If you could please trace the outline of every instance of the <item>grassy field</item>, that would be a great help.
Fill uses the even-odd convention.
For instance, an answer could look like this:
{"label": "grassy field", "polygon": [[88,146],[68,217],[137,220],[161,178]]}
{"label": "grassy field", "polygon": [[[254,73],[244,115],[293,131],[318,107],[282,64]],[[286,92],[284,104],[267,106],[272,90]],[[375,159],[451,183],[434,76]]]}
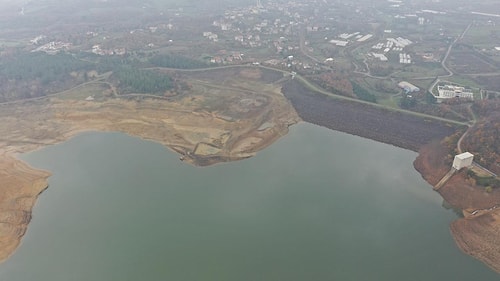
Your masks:
{"label": "grassy field", "polygon": [[83,100],[90,96],[97,100],[103,98],[106,94],[110,95],[110,86],[105,83],[99,82],[94,83],[90,83],[62,92],[59,94],[57,94],[57,98],[61,99],[70,100]]}
{"label": "grassy field", "polygon": [[398,72],[393,75],[395,77],[405,79],[409,79],[421,77],[434,77],[442,75],[448,74],[445,70],[440,67],[438,67],[434,64],[428,66],[431,66],[429,67],[425,67],[422,65],[412,65],[404,67],[401,72]]}

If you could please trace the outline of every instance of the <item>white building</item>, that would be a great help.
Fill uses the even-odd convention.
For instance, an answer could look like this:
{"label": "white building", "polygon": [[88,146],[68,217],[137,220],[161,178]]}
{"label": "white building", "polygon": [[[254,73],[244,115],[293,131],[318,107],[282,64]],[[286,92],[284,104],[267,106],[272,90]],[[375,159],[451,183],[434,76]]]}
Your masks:
{"label": "white building", "polygon": [[398,83],[398,87],[402,89],[406,92],[406,94],[414,92],[419,92],[420,90],[419,88],[414,85],[410,83],[405,81],[400,81],[402,82]]}
{"label": "white building", "polygon": [[388,61],[388,58],[383,54],[372,53],[373,56],[381,61],[385,62]]}
{"label": "white building", "polygon": [[456,169],[457,170],[459,170],[465,167],[469,167],[472,166],[473,159],[474,155],[468,152],[465,152],[461,154],[455,156],[452,167]]}
{"label": "white building", "polygon": [[439,95],[436,97],[439,99],[446,99],[458,97],[460,98],[473,99],[473,93],[469,91],[468,91],[463,87],[451,85],[445,85],[443,86],[438,86],[438,91]]}
{"label": "white building", "polygon": [[336,40],[330,40],[330,43],[334,44],[334,45],[343,47],[347,46],[348,42],[349,43],[348,41]]}
{"label": "white building", "polygon": [[363,42],[373,37],[373,36],[372,34],[368,34],[364,36],[363,36],[356,40],[359,42]]}

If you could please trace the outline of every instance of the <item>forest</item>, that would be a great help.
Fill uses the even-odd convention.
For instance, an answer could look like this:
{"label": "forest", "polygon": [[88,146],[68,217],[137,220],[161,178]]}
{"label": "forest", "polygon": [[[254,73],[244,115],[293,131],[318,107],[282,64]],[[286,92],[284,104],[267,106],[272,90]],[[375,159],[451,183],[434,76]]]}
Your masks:
{"label": "forest", "polygon": [[474,160],[496,173],[500,175],[500,99],[494,100],[484,100],[474,103],[473,107],[474,111],[482,117],[470,131],[464,140],[465,149],[476,155],[481,155],[480,157],[476,157]]}
{"label": "forest", "polygon": [[69,54],[62,52],[55,54],[47,54],[43,52],[27,52],[19,50],[3,57],[0,63],[0,102],[6,102],[29,98],[40,97],[67,89],[82,83],[89,81],[88,71],[95,70],[100,74],[107,73],[113,73],[110,82],[115,83],[122,94],[133,93],[162,94],[173,87],[173,82],[171,76],[142,68],[158,65],[180,68],[189,68],[206,66],[205,64],[187,58],[167,55],[158,55],[146,61],[133,56],[128,57],[114,56],[99,56],[89,53]]}
{"label": "forest", "polygon": [[54,55],[50,55],[40,52],[31,52],[10,57],[3,58],[0,64],[0,77],[8,79],[23,80],[30,80],[39,79],[44,84],[57,80],[73,71],[84,70],[89,70],[92,68],[92,64],[75,58],[70,54],[60,53]]}
{"label": "forest", "polygon": [[132,66],[123,66],[113,72],[113,76],[118,80],[118,86],[121,93],[146,93],[150,94],[163,95],[165,92],[173,87],[172,79],[168,76],[164,74],[159,73],[152,70],[146,70],[130,67]]}
{"label": "forest", "polygon": [[74,72],[85,72],[95,66],[91,63],[77,59],[70,54],[60,53],[54,55],[50,55],[39,52],[16,52],[14,54],[3,56],[0,62],[0,102],[10,101],[27,98],[37,97],[62,90],[83,82],[86,78],[82,76],[78,77]]}
{"label": "forest", "polygon": [[351,81],[353,91],[358,98],[365,101],[376,103],[376,97],[367,90],[356,83]]}
{"label": "forest", "polygon": [[178,55],[162,54],[157,54],[149,59],[149,63],[157,67],[174,68],[183,69],[187,69],[202,68],[210,66],[210,65],[202,61],[197,60],[182,56]]}

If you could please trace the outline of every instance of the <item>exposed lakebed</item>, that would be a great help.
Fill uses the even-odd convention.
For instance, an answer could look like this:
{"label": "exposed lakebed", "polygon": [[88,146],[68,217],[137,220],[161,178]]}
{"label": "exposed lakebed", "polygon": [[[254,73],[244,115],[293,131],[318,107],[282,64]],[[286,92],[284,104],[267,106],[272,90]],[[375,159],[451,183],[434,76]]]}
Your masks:
{"label": "exposed lakebed", "polygon": [[289,134],[252,158],[241,161],[200,168],[179,161],[178,156],[161,145],[118,133],[84,133],[66,142],[23,155],[22,159],[36,167],[52,171],[49,189],[41,195],[33,212],[33,219],[20,247],[12,257],[0,266],[0,279],[9,281],[108,280],[497,280],[498,275],[479,262],[461,253],[455,245],[447,225],[457,217],[455,213],[442,207],[442,200],[411,166],[416,153],[373,141],[302,123],[290,128]]}

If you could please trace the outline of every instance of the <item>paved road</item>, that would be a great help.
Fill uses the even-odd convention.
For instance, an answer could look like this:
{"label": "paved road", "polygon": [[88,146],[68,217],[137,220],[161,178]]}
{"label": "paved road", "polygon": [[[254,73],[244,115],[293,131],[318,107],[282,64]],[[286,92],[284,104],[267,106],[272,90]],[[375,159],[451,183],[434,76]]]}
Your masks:
{"label": "paved road", "polygon": [[[294,77],[310,89],[314,91],[337,99],[341,99],[364,104],[388,110],[425,118],[449,123],[459,125],[467,125],[467,123],[445,118],[430,115],[411,111],[369,102],[349,97],[334,94],[323,89],[313,84],[305,78],[296,73]],[[37,100],[64,94],[67,92],[91,83],[107,83],[103,81],[104,76],[102,76],[97,79],[78,85],[70,89],[49,95],[44,97],[28,99],[3,103],[4,104],[8,104],[21,103],[30,100]],[[149,69],[158,69],[173,70],[183,72],[196,72],[213,70],[235,68],[248,67],[251,65],[229,65],[225,66],[221,66],[196,69],[179,69],[156,67]],[[268,66],[259,65],[253,67],[258,67],[263,69],[267,69],[280,72],[287,75],[291,75],[290,71]]]}
{"label": "paved road", "polygon": [[454,73],[446,66],[446,62],[450,54],[452,49],[458,40],[461,40],[466,34],[472,25],[472,23],[470,23],[461,34],[461,35],[456,38],[448,47],[447,51],[441,63],[442,67],[449,73],[447,75],[443,75],[437,76],[435,81],[433,83],[429,88],[428,90],[431,94],[433,92],[432,91],[435,87],[440,81],[440,78],[450,77],[454,75]]}

